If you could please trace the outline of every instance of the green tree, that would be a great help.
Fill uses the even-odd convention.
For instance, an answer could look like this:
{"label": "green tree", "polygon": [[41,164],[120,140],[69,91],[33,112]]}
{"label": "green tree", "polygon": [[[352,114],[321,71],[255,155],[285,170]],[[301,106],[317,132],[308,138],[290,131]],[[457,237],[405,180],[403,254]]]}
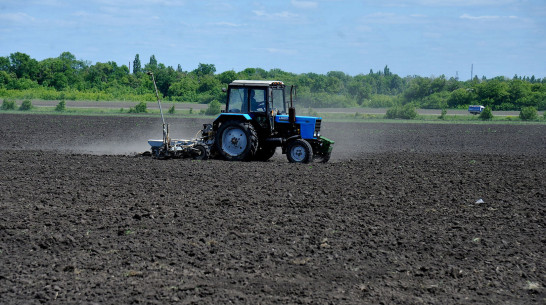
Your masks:
{"label": "green tree", "polygon": [[408,88],[404,92],[403,94],[406,100],[406,102],[410,102],[419,101],[423,98],[431,93],[431,80],[427,78],[417,76],[410,80],[410,84]]}
{"label": "green tree", "polygon": [[5,71],[0,71],[0,88],[5,88],[11,81],[12,83],[12,78],[10,74]]}
{"label": "green tree", "polygon": [[197,97],[197,91],[199,84],[196,79],[195,79],[190,76],[182,77],[178,82],[176,82],[169,87],[168,92],[169,96],[174,97],[176,100],[188,102],[195,102]]}
{"label": "green tree", "polygon": [[508,88],[509,102],[513,104],[518,104],[518,101],[530,95],[531,91],[531,84],[518,79],[514,79],[509,82]]}
{"label": "green tree", "polygon": [[9,57],[0,57],[0,71],[10,72],[10,61]]}
{"label": "green tree", "polygon": [[169,89],[172,84],[176,81],[177,77],[176,73],[172,67],[165,67],[165,65],[161,63],[156,68],[154,73],[157,87],[160,92],[165,96],[169,96]]}
{"label": "green tree", "polygon": [[450,94],[447,100],[448,106],[448,107],[452,108],[456,108],[459,106],[467,105],[471,104],[472,98],[472,96],[471,91],[468,90],[463,88],[459,88],[450,93]]}
{"label": "green tree", "polygon": [[35,81],[38,71],[38,62],[34,59],[30,58],[30,56],[23,53],[18,52],[10,54],[10,72],[14,72],[17,78],[27,78]]}
{"label": "green tree", "polygon": [[479,103],[485,106],[489,106],[496,109],[496,107],[501,105],[503,103],[509,102],[508,97],[509,99],[508,87],[507,83],[503,80],[495,78],[481,83],[475,86],[476,91]]}
{"label": "green tree", "polygon": [[155,55],[151,55],[149,62],[146,66],[145,64],[145,70],[147,71],[151,71],[155,72],[156,71],[158,67],[158,63],[155,57]]}
{"label": "green tree", "polygon": [[447,82],[445,78],[445,75],[441,75],[440,77],[436,78],[434,78],[430,84],[430,93],[438,93],[444,90],[445,87]]}
{"label": "green tree", "polygon": [[64,74],[60,72],[56,72],[55,74],[54,72],[53,78],[51,84],[54,87],[58,90],[62,90],[68,87],[68,79],[65,74]]}
{"label": "green tree", "polygon": [[392,74],[390,71],[390,70],[387,65],[384,67],[383,75],[386,76],[391,76]]}
{"label": "green tree", "polygon": [[191,72],[197,75],[199,77],[207,75],[213,75],[216,71],[215,65],[213,64],[207,64],[199,63],[198,67],[194,70]]}
{"label": "green tree", "polygon": [[133,63],[133,74],[136,74],[142,71],[141,63],[139,58],[139,54],[136,54]]}
{"label": "green tree", "polygon": [[235,71],[231,70],[230,70],[223,72],[217,76],[219,81],[224,84],[228,84],[237,79],[237,75]]}

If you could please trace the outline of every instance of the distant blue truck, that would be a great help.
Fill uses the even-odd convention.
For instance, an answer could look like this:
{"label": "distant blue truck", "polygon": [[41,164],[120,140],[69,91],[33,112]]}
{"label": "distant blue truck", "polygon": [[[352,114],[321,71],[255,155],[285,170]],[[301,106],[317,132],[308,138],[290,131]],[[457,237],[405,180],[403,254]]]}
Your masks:
{"label": "distant blue truck", "polygon": [[469,113],[470,113],[474,115],[480,114],[484,109],[485,107],[481,105],[470,105],[468,109]]}

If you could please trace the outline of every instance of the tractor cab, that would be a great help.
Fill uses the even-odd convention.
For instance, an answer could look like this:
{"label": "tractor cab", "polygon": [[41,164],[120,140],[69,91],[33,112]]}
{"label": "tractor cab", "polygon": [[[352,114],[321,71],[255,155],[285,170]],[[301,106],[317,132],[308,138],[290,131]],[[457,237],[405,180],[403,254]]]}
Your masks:
{"label": "tractor cab", "polygon": [[284,94],[285,86],[282,82],[276,81],[237,80],[231,83],[228,88],[225,114],[248,114],[255,123],[259,133],[270,133],[274,131],[274,117],[278,114],[285,114],[287,111],[287,107]]}

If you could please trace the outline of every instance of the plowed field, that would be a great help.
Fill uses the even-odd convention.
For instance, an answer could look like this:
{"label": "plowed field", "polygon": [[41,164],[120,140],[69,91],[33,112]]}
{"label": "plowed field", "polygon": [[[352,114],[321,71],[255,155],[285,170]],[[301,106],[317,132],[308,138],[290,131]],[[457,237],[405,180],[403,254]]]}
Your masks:
{"label": "plowed field", "polygon": [[[147,149],[147,138],[161,138],[160,120],[153,118],[0,114],[0,304],[227,304],[392,304],[525,304],[546,302],[546,214],[546,125],[481,125],[376,123],[323,123],[323,135],[336,141],[331,163],[298,165],[288,163],[284,155],[278,155],[268,162],[240,162],[176,160],[156,160],[135,155]],[[191,119],[170,120],[173,137],[191,138],[207,121]]]}

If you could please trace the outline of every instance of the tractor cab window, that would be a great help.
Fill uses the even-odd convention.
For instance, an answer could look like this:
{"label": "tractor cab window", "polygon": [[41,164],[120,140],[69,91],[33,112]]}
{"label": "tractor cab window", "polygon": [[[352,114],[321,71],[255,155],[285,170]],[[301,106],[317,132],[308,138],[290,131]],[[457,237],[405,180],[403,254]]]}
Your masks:
{"label": "tractor cab window", "polygon": [[282,89],[273,89],[272,92],[272,105],[271,109],[274,110],[279,114],[286,114],[285,104],[284,95],[284,90]]}
{"label": "tractor cab window", "polygon": [[247,113],[248,111],[247,97],[248,97],[246,88],[231,88],[229,94],[229,103],[227,111],[229,113]]}
{"label": "tractor cab window", "polygon": [[266,90],[264,89],[250,89],[250,104],[251,112],[265,112],[266,110]]}

